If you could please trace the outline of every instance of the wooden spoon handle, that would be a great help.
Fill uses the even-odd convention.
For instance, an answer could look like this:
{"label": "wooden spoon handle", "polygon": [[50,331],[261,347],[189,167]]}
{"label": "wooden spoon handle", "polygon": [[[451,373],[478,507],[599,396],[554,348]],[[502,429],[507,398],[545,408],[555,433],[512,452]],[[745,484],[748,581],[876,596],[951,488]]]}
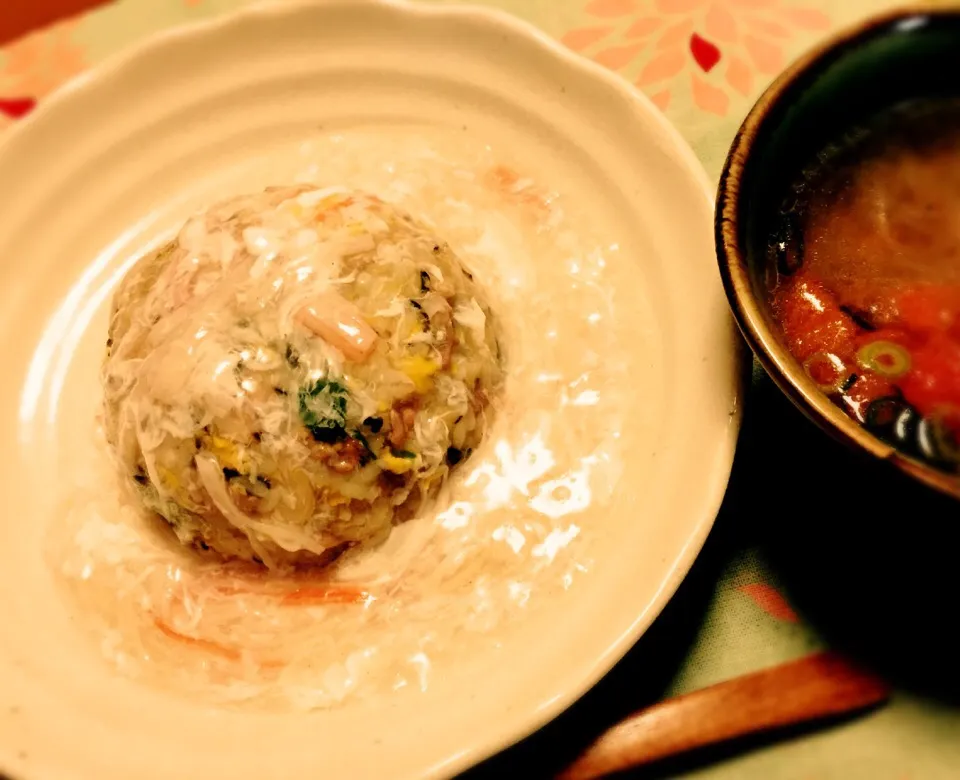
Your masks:
{"label": "wooden spoon handle", "polygon": [[656,704],[629,717],[607,731],[558,776],[558,780],[589,780],[739,737],[823,718],[851,713],[877,705],[888,698],[890,689],[883,681],[852,666],[829,651],[728,681]]}

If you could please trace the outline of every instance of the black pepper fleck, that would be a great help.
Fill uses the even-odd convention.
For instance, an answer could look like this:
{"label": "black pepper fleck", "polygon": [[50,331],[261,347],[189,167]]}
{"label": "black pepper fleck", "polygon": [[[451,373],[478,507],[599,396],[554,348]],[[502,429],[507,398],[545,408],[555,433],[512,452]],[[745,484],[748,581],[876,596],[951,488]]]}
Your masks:
{"label": "black pepper fleck", "polygon": [[423,331],[426,332],[430,330],[430,318],[417,301],[411,299],[410,303],[417,311],[420,318]]}
{"label": "black pepper fleck", "polygon": [[285,358],[289,365],[294,368],[298,367],[300,357],[299,353],[289,342],[286,346],[285,354]]}

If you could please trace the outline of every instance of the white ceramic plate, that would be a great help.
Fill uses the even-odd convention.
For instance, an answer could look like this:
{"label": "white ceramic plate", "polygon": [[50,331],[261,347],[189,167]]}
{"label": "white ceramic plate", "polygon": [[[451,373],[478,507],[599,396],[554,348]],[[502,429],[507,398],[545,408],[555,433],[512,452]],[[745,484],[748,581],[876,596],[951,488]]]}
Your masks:
{"label": "white ceramic plate", "polygon": [[[708,534],[727,481],[738,426],[739,352],[713,259],[711,192],[693,153],[653,106],[617,78],[578,58],[521,22],[487,10],[342,0],[318,5],[262,7],[155,38],[63,89],[0,144],[0,179],[4,184],[0,221],[0,361],[5,373],[0,400],[0,443],[7,456],[0,478],[5,504],[0,551],[0,768],[18,780],[208,778],[376,777],[419,778],[451,775],[527,734],[569,705],[611,667],[652,622],[684,576]],[[654,404],[649,438],[617,489],[634,492],[631,510],[607,518],[596,548],[597,567],[552,614],[510,640],[482,681],[454,676],[419,696],[391,698],[307,714],[264,714],[199,706],[116,675],[88,649],[41,553],[58,465],[80,446],[102,352],[105,299],[121,260],[169,229],[218,189],[249,184],[246,162],[322,127],[347,127],[416,123],[493,139],[583,192],[621,240],[621,260],[642,265],[636,305],[649,306],[657,324],[650,350],[649,385],[637,388],[637,403]]]}

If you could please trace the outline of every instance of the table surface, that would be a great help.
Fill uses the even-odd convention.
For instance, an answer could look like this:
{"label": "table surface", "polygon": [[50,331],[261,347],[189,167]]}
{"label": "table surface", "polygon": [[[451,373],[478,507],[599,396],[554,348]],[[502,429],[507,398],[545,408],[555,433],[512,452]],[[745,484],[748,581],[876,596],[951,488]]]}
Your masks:
{"label": "table surface", "polygon": [[[760,371],[755,371],[730,489],[708,544],[675,599],[631,653],[586,697],[543,731],[468,773],[467,777],[543,776],[607,725],[646,704],[830,646],[844,651],[896,681],[893,703],[870,715],[784,741],[759,741],[693,757],[643,773],[643,777],[779,780],[934,780],[960,777],[960,640],[950,624],[960,586],[950,554],[960,547],[960,528],[948,521],[957,507],[891,477],[882,477],[813,429],[779,394]],[[614,70],[647,94],[689,141],[710,175],[716,179],[737,126],[759,93],[792,57],[838,28],[903,2],[874,0],[486,0],[539,26],[574,50]],[[64,81],[159,29],[228,12],[250,0],[0,0],[0,133]]]}

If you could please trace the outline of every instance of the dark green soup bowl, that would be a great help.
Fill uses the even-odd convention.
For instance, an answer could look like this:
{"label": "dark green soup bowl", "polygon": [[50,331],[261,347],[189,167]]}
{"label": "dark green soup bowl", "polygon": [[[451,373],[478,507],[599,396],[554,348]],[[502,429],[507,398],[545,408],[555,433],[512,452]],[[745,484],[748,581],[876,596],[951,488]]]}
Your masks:
{"label": "dark green soup bowl", "polygon": [[941,9],[911,9],[877,18],[836,37],[791,65],[757,102],[745,120],[733,144],[720,180],[716,212],[716,241],[719,264],[729,301],[745,338],[772,379],[809,418],[834,437],[939,490],[960,498],[960,476],[935,467],[873,435],[831,402],[788,351],[768,304],[765,277],[768,266],[768,246],[782,220],[781,211],[786,195],[820,151],[886,109],[914,99],[960,98],[960,10]]}

